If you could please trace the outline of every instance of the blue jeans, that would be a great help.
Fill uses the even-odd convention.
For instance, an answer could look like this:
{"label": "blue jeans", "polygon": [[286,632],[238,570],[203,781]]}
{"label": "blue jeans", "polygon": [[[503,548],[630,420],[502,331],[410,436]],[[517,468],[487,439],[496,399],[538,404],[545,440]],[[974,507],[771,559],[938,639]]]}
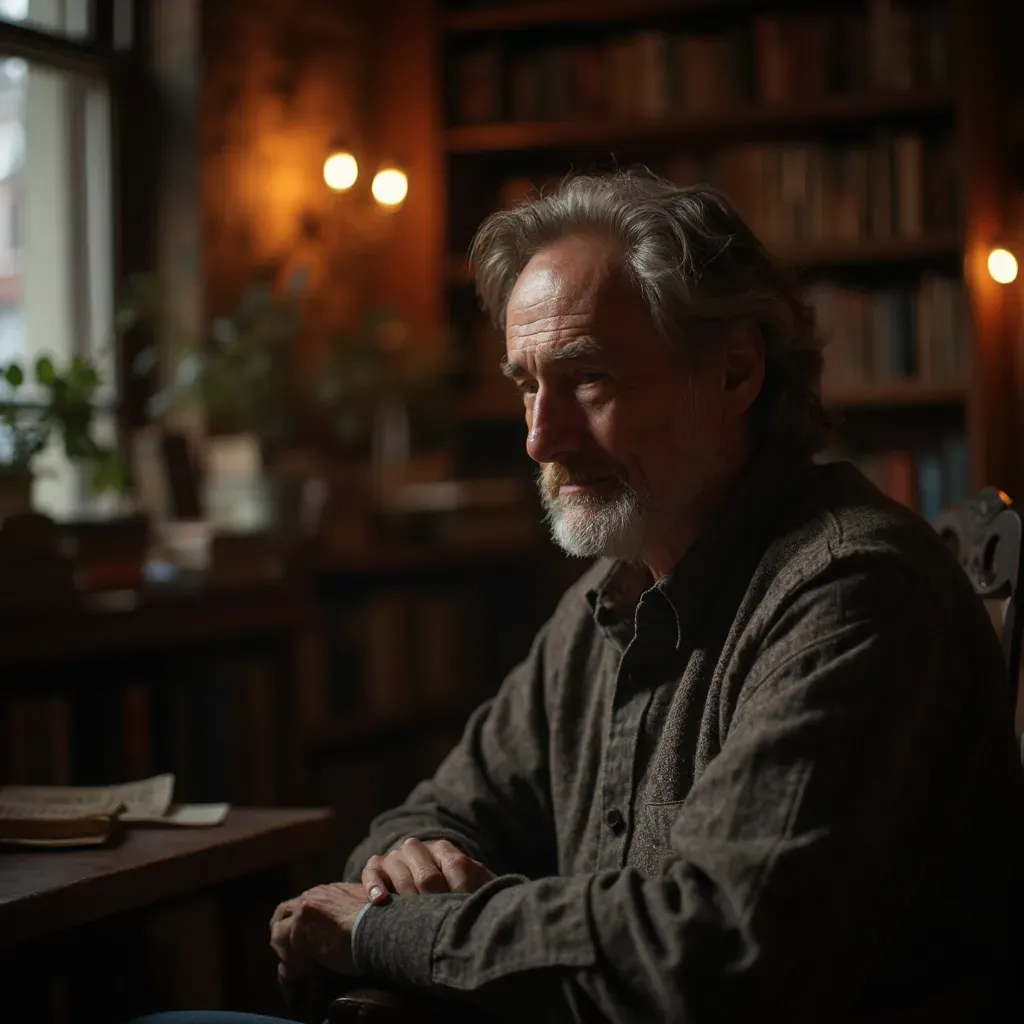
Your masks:
{"label": "blue jeans", "polygon": [[200,1011],[168,1011],[133,1019],[132,1024],[295,1024],[283,1018],[237,1012],[214,1010],[204,1010]]}

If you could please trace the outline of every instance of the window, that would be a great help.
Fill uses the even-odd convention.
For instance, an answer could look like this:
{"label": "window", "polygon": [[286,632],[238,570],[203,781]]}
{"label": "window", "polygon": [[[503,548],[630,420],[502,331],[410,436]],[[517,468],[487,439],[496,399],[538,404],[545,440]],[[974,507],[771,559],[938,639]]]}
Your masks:
{"label": "window", "polygon": [[[111,92],[113,40],[96,39],[99,14],[114,33],[113,0],[0,0],[0,364],[16,357],[29,366],[44,354],[62,366],[78,352],[100,361],[104,380],[114,382],[116,361],[112,350],[113,234]],[[60,517],[81,509],[87,489],[81,475],[54,443],[38,461],[34,499],[37,509]],[[103,396],[99,427],[113,440],[116,391],[111,386]],[[0,434],[0,461],[4,456],[4,437]]]}
{"label": "window", "polygon": [[86,0],[14,0],[0,0],[0,21],[26,26],[33,29],[76,40],[86,40],[90,34],[90,3]]}

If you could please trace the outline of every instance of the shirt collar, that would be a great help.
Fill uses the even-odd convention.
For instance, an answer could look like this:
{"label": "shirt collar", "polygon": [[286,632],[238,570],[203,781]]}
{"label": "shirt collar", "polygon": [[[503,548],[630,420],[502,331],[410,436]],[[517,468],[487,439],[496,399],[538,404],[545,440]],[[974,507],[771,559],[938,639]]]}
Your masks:
{"label": "shirt collar", "polygon": [[666,606],[674,627],[676,650],[682,647],[687,632],[696,624],[701,610],[706,608],[729,567],[765,540],[783,500],[808,460],[787,453],[764,451],[754,456],[722,505],[718,515],[670,573],[655,583],[645,566],[610,560],[606,571],[586,596],[598,625],[616,640],[625,643],[632,634],[639,604]]}

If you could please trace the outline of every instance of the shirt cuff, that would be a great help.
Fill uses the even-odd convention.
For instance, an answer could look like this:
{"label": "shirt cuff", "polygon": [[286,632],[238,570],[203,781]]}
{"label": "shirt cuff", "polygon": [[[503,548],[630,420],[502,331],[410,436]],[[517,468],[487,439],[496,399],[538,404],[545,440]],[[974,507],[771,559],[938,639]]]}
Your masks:
{"label": "shirt cuff", "polygon": [[360,967],[355,955],[356,945],[356,937],[360,924],[367,912],[374,904],[367,902],[359,912],[354,920],[350,938],[353,957],[357,971],[361,972]]}
{"label": "shirt cuff", "polygon": [[415,988],[429,988],[433,981],[433,954],[436,937],[445,920],[467,897],[462,894],[449,894],[393,896],[384,904],[367,904],[358,915],[352,931],[352,952],[354,964],[361,975],[396,987]]}

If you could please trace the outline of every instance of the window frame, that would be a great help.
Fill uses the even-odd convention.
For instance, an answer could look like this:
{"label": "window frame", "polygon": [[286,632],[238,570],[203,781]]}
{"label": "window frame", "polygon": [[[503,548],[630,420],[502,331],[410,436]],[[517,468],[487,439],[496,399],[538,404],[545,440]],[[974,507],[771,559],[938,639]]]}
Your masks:
{"label": "window frame", "polygon": [[114,47],[114,10],[118,0],[91,0],[89,24],[90,31],[88,40],[73,40],[37,27],[0,19],[0,56],[19,58],[55,69],[109,81],[112,76],[119,54],[129,51],[116,51]]}
{"label": "window frame", "polygon": [[[154,113],[156,95],[151,72],[151,35],[149,28],[153,0],[88,0],[88,33],[84,39],[71,39],[41,27],[0,19],[0,59],[13,57],[58,71],[70,73],[102,83],[108,92],[110,109],[111,277],[116,293],[130,274],[152,270],[155,251],[156,182],[152,156],[157,140]],[[132,363],[144,339],[128,337],[115,354],[116,396],[113,407],[118,444],[126,451],[131,429],[145,421],[149,385],[132,372]],[[85,154],[83,138],[72,138],[75,180],[83,179]],[[87,301],[80,280],[73,283],[75,306]],[[79,259],[85,234],[75,228],[73,244]]]}

